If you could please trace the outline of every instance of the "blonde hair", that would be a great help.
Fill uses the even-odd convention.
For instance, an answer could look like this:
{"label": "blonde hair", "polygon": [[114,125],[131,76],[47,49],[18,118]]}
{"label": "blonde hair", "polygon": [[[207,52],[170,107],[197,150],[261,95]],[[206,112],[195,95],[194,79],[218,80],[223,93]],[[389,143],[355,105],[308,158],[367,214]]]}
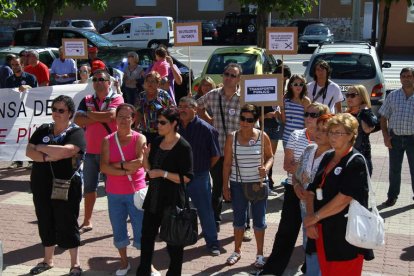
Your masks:
{"label": "blonde hair", "polygon": [[346,113],[339,113],[332,117],[332,118],[328,121],[327,128],[329,132],[333,127],[338,126],[343,126],[346,132],[350,134],[352,134],[352,138],[350,142],[352,146],[354,144],[358,133],[358,129],[359,125],[358,121],[352,114]]}
{"label": "blonde hair", "polygon": [[204,83],[209,83],[212,87],[212,89],[216,88],[216,85],[214,81],[211,77],[207,76],[203,78],[200,82],[197,90],[197,95],[198,93],[201,97],[202,95],[202,87]]}
{"label": "blonde hair", "polygon": [[310,109],[308,108],[313,108],[318,110],[319,114],[319,116],[330,113],[330,110],[328,106],[320,103],[318,102],[314,102],[312,103],[306,107],[306,110]]}
{"label": "blonde hair", "polygon": [[351,89],[354,89],[361,97],[363,104],[364,104],[369,108],[371,108],[371,104],[370,97],[367,90],[364,85],[354,85],[350,87],[349,86],[348,92],[350,88]]}
{"label": "blonde hair", "polygon": [[136,64],[140,63],[139,62],[139,57],[137,53],[132,51],[131,51],[127,53],[127,57],[131,56],[133,57]]}

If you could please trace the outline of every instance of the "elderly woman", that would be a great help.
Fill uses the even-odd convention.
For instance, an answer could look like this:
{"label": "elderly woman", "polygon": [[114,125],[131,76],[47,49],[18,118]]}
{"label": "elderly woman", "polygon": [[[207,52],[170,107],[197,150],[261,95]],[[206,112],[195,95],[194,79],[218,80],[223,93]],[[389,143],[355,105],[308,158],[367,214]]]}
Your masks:
{"label": "elderly woman", "polygon": [[[81,178],[78,172],[85,149],[84,130],[70,121],[75,113],[75,106],[73,101],[69,96],[60,95],[52,101],[52,115],[53,123],[42,124],[32,135],[26,149],[26,155],[34,161],[30,181],[38,224],[39,233],[44,249],[44,260],[30,270],[30,274],[39,274],[53,267],[54,263],[54,250],[56,245],[62,248],[69,249],[71,264],[69,275],[81,275],[82,271],[79,260],[78,249],[80,242],[80,237],[77,220],[79,215],[80,203],[82,196]],[[62,197],[58,198],[53,196],[58,189],[53,183],[55,178],[70,181],[70,185],[60,190]]]}
{"label": "elderly woman", "polygon": [[[227,185],[223,185],[223,194],[226,201],[231,199],[234,217],[233,221],[235,249],[226,262],[229,265],[233,265],[238,262],[241,257],[241,247],[245,230],[245,226],[249,202],[250,201],[253,221],[254,231],[257,247],[257,253],[255,263],[255,268],[262,268],[264,264],[263,249],[266,221],[265,217],[267,204],[267,185],[263,183],[267,177],[267,173],[273,162],[273,155],[270,140],[267,134],[254,128],[260,115],[259,110],[255,105],[247,104],[241,108],[240,115],[240,129],[227,136],[224,152],[223,179],[223,183],[230,183],[230,187]],[[261,190],[265,190],[265,197],[251,201],[247,198],[244,185],[249,185],[253,183],[261,186]]]}
{"label": "elderly woman", "polygon": [[144,89],[146,89],[139,94],[136,103],[136,108],[138,112],[138,116],[137,121],[138,125],[138,129],[146,136],[148,143],[152,143],[153,139],[158,136],[158,126],[157,122],[158,116],[158,111],[165,108],[175,105],[173,101],[169,94],[165,90],[159,89],[159,85],[161,80],[160,74],[154,71],[150,71],[145,77],[144,82]]}
{"label": "elderly woman", "polygon": [[[159,137],[155,138],[150,146],[144,152],[144,167],[147,172],[150,179],[148,190],[143,206],[144,212],[141,242],[141,258],[140,265],[136,273],[137,276],[150,276],[152,259],[154,252],[154,245],[164,212],[172,207],[178,206],[183,209],[185,201],[183,184],[188,183],[193,177],[193,160],[191,147],[187,141],[177,133],[179,121],[179,111],[175,108],[165,108],[158,111],[157,121],[158,127]],[[183,247],[167,244],[167,250],[171,260],[168,269],[167,275],[181,275],[183,259]]]}
{"label": "elderly woman", "polygon": [[142,155],[143,149],[146,144],[146,137],[132,130],[131,126],[134,122],[136,118],[136,114],[134,106],[127,104],[120,104],[116,110],[116,117],[117,131],[111,134],[104,139],[102,145],[100,165],[101,171],[107,176],[106,189],[108,200],[108,209],[110,221],[112,226],[115,246],[118,250],[121,258],[121,263],[120,267],[116,272],[117,276],[127,275],[130,268],[127,255],[127,246],[130,244],[127,229],[127,219],[130,218],[134,236],[134,247],[140,250],[141,244],[141,234],[143,211],[136,208],[134,204],[134,192],[146,187],[145,178],[145,172],[142,166]]}
{"label": "elderly woman", "polygon": [[346,99],[347,107],[347,112],[351,114],[356,117],[359,123],[358,134],[354,146],[354,148],[360,152],[364,156],[367,163],[370,175],[372,175],[373,165],[372,167],[371,152],[371,146],[369,138],[370,133],[376,129],[376,126],[378,126],[377,130],[379,130],[378,121],[377,117],[373,113],[371,109],[371,104],[370,97],[366,89],[363,85],[355,85],[350,87],[345,95]]}
{"label": "elderly woman", "polygon": [[352,198],[356,200],[366,208],[368,204],[368,188],[366,166],[363,156],[358,155],[348,163],[349,158],[358,151],[353,148],[358,132],[358,121],[349,113],[335,115],[328,123],[328,131],[329,141],[334,151],[326,154],[320,164],[319,169],[313,181],[308,188],[310,192],[307,197],[307,215],[304,220],[304,225],[307,229],[307,234],[310,239],[315,239],[317,252],[322,275],[361,275],[364,257],[368,257],[373,251],[356,247],[348,243],[345,239],[347,220],[346,215]]}
{"label": "elderly woman", "polygon": [[144,72],[143,68],[139,64],[139,57],[137,53],[132,51],[127,53],[127,60],[128,64],[125,68],[123,72],[124,73],[123,78],[123,85],[122,89],[123,95],[125,99],[125,102],[131,104],[135,104],[137,94],[141,91],[141,87],[140,87],[139,83],[144,77]]}

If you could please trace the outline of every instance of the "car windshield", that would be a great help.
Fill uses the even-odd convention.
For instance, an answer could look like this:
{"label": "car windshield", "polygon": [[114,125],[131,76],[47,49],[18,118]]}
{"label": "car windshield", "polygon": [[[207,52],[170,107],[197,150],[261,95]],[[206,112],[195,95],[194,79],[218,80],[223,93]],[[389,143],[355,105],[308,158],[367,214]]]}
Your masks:
{"label": "car windshield", "polygon": [[114,46],[114,44],[99,34],[96,33],[91,31],[84,31],[83,33],[85,37],[86,37],[95,44],[99,47],[110,47]]}
{"label": "car windshield", "polygon": [[[314,59],[310,72],[313,72],[315,64],[318,60],[323,60],[327,61],[332,69],[331,78],[334,79],[370,79],[374,78],[376,74],[376,70],[375,63],[373,59],[370,55],[355,53],[333,53],[331,54],[326,54],[320,55]],[[313,73],[309,74],[313,77]]]}
{"label": "car windshield", "polygon": [[93,27],[93,25],[91,21],[87,20],[83,20],[81,21],[72,21],[72,26],[78,28],[88,28]]}
{"label": "car windshield", "polygon": [[215,54],[211,56],[209,64],[205,74],[221,74],[224,72],[224,68],[230,63],[236,63],[242,66],[243,74],[254,74],[255,70],[256,61],[258,56],[253,54],[249,54],[237,53],[231,54],[228,53],[224,54]]}
{"label": "car windshield", "polygon": [[320,26],[307,26],[304,31],[304,35],[327,35],[329,34],[329,30],[328,27]]}

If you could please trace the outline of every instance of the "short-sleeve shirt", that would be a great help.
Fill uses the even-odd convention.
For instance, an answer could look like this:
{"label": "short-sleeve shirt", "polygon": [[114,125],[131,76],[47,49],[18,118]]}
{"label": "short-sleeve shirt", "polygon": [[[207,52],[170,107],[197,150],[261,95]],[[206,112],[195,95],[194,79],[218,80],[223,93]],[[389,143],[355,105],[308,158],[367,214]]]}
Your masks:
{"label": "short-sleeve shirt", "polygon": [[[82,99],[78,107],[77,112],[84,113],[88,111],[103,111],[113,110],[117,108],[120,104],[124,103],[122,96],[113,92],[108,94],[108,96],[101,101],[96,95],[89,95]],[[86,137],[87,145],[86,152],[90,154],[100,154],[102,141],[109,134],[103,124],[99,122],[95,122],[86,126]],[[111,133],[117,130],[116,121],[114,120],[107,124],[111,130]],[[95,107],[94,100],[98,104],[99,110],[96,109]]]}
{"label": "short-sleeve shirt", "polygon": [[151,70],[154,71],[158,72],[160,74],[161,78],[168,76],[168,71],[170,67],[169,63],[165,60],[161,60],[154,62],[154,63]]}
{"label": "short-sleeve shirt", "polygon": [[[56,58],[53,62],[51,66],[51,73],[60,75],[67,74],[76,73],[76,68],[75,63],[73,59],[64,59],[63,62],[60,58]],[[76,77],[70,77],[72,78],[67,78],[63,79],[57,78],[55,80],[57,83],[62,82],[67,82],[74,81]]]}
{"label": "short-sleeve shirt", "polygon": [[[293,151],[294,162],[298,162],[306,147],[311,143],[313,143],[314,142],[307,138],[306,129],[302,129],[300,130],[296,130],[292,132],[285,148]],[[292,185],[292,174],[288,173],[288,184]]]}
{"label": "short-sleeve shirt", "polygon": [[218,140],[218,133],[216,129],[203,120],[196,116],[187,126],[186,128],[180,126],[178,131],[189,143],[191,145],[193,154],[194,172],[198,172],[209,171],[211,164],[211,158],[221,156]]}
{"label": "short-sleeve shirt", "polygon": [[38,83],[36,78],[34,75],[24,72],[23,71],[20,77],[18,77],[14,74],[6,79],[6,88],[16,88],[21,86],[22,85],[29,85],[32,87],[38,87]]}
{"label": "short-sleeve shirt", "polygon": [[141,74],[143,70],[143,69],[140,65],[136,65],[138,66],[133,70],[129,70],[128,66],[126,66],[123,72],[125,81],[124,80],[124,85],[129,88],[137,88],[137,80],[141,78]]}
{"label": "short-sleeve shirt", "polygon": [[402,88],[400,88],[391,92],[385,99],[379,111],[381,115],[388,119],[388,127],[389,131],[393,131],[397,135],[414,135],[414,121],[413,117],[414,111],[414,94],[407,98]]}
{"label": "short-sleeve shirt", "polygon": [[50,80],[50,76],[48,67],[43,63],[41,62],[39,62],[36,66],[28,65],[24,68],[24,71],[33,75],[35,75],[37,80],[39,84],[46,82],[48,86]]}
{"label": "short-sleeve shirt", "polygon": [[0,88],[8,88],[5,85],[6,80],[9,76],[13,75],[13,72],[11,68],[7,65],[3,65],[0,69]]}
{"label": "short-sleeve shirt", "polygon": [[[205,108],[206,110],[210,110],[214,119],[213,125],[219,133],[219,138],[220,150],[223,155],[224,153],[224,148],[227,135],[230,134],[239,128],[240,104],[240,90],[237,90],[229,100],[227,100],[224,94],[224,90],[221,88],[217,88],[219,89],[214,89],[198,99],[197,102],[200,108]],[[221,100],[224,119],[225,127],[223,126],[223,122],[220,109],[220,100]]]}
{"label": "short-sleeve shirt", "polygon": [[[308,96],[312,103],[313,102],[318,102],[326,105],[329,107],[332,114],[335,114],[335,104],[344,100],[341,90],[337,84],[331,81],[330,80],[327,89],[325,98],[322,94],[324,93],[318,93],[325,87],[321,87],[314,81],[313,81],[307,84],[307,90]],[[315,86],[316,84],[316,88],[315,90]]]}

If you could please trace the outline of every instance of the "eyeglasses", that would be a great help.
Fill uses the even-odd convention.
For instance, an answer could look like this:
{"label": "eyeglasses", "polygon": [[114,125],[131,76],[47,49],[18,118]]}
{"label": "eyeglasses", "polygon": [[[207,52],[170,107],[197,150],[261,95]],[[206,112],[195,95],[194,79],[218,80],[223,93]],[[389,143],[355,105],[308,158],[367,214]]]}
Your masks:
{"label": "eyeglasses", "polygon": [[246,122],[249,123],[254,123],[255,121],[255,119],[253,118],[246,118],[246,117],[241,115],[240,117],[240,121]]}
{"label": "eyeglasses", "polygon": [[331,136],[337,137],[338,136],[345,136],[350,134],[351,133],[343,132],[328,132],[328,135]]}
{"label": "eyeglasses", "polygon": [[107,79],[103,78],[97,78],[96,77],[92,78],[93,83],[94,82],[99,82],[97,81],[102,82],[109,81]]}
{"label": "eyeglasses", "polygon": [[306,84],[302,83],[295,83],[295,82],[291,84],[292,86],[297,87],[302,87]]}
{"label": "eyeglasses", "polygon": [[358,95],[360,94],[358,93],[346,93],[345,96],[347,98],[354,98]]}
{"label": "eyeglasses", "polygon": [[320,116],[320,114],[318,113],[305,112],[304,115],[305,118],[309,117],[314,118],[319,118]]}
{"label": "eyeglasses", "polygon": [[235,78],[239,77],[237,75],[229,73],[230,72],[226,72],[222,74],[224,75],[222,76],[228,77]]}
{"label": "eyeglasses", "polygon": [[157,122],[157,124],[163,125],[163,126],[167,124],[168,122],[169,121],[160,120],[155,121]]}
{"label": "eyeglasses", "polygon": [[144,81],[147,83],[152,84],[156,84],[159,83],[155,80],[150,80],[148,79]]}
{"label": "eyeglasses", "polygon": [[52,108],[52,112],[56,113],[57,112],[61,114],[65,113],[66,111],[66,109],[60,109],[53,107]]}
{"label": "eyeglasses", "polygon": [[88,71],[86,70],[81,70],[78,72],[83,73],[88,73]]}

